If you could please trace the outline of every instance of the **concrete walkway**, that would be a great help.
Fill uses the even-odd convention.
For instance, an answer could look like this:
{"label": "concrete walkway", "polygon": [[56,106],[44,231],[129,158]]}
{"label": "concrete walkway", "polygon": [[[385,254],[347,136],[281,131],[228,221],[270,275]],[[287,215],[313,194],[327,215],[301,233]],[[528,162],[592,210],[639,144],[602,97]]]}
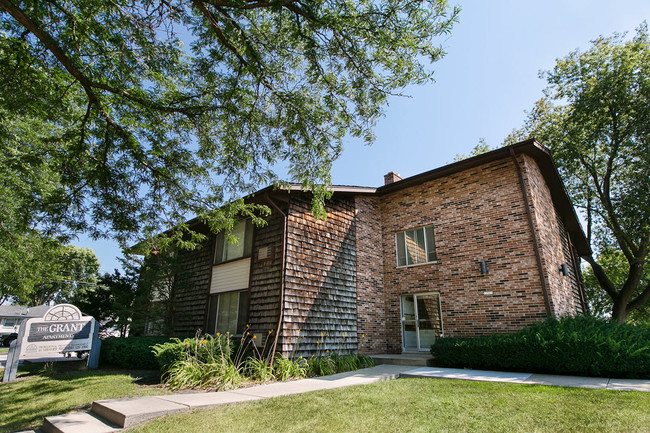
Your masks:
{"label": "concrete walkway", "polygon": [[80,412],[46,418],[42,430],[46,433],[54,432],[69,433],[104,433],[115,432],[164,415],[188,411],[196,408],[256,400],[328,389],[367,384],[404,377],[455,379],[575,387],[598,389],[641,391],[650,392],[650,381],[644,380],[597,378],[549,375],[429,367],[415,368],[410,366],[383,364],[374,367],[330,376],[267,384],[227,391],[187,393],[157,396],[98,401],[93,403],[91,412]]}
{"label": "concrete walkway", "polygon": [[628,379],[616,379],[542,374],[520,373],[505,372],[465,369],[459,369],[432,367],[423,367],[403,372],[399,377],[435,378],[513,383],[585,388],[594,389],[605,389],[623,391],[633,391],[650,392],[650,380]]}

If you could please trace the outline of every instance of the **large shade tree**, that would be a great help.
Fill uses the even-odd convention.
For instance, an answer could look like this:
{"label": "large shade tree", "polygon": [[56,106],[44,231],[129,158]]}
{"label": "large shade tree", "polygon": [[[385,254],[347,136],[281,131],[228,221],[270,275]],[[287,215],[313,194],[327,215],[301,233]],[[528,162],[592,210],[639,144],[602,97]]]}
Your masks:
{"label": "large shade tree", "polygon": [[[596,281],[609,298],[611,316],[618,321],[624,321],[632,311],[647,307],[650,297],[650,265],[648,258],[650,243],[650,40],[645,22],[632,39],[620,34],[609,37],[600,37],[584,52],[576,51],[559,60],[553,70],[543,74],[547,81],[546,98],[539,101],[531,112],[524,127],[510,136],[507,143],[532,136],[550,148],[574,204],[583,210],[586,219],[588,236],[595,254],[585,258],[591,268],[590,281]],[[591,296],[595,306],[602,311],[603,297]]]}
{"label": "large shade tree", "polygon": [[38,228],[50,236],[85,231],[96,237],[114,235],[126,243],[170,227],[185,228],[180,222],[195,214],[216,230],[231,227],[236,216],[255,213],[255,206],[233,199],[277,180],[278,167],[289,171],[290,179],[314,190],[316,212],[326,193],[331,163],[341,153],[343,137],[350,136],[372,141],[372,127],[390,95],[398,93],[408,84],[429,82],[433,72],[429,65],[444,56],[436,38],[449,32],[459,12],[441,0],[316,0],[171,0],[167,1],[93,0],[0,0],[0,177],[15,185],[11,207],[0,229],[13,233]]}

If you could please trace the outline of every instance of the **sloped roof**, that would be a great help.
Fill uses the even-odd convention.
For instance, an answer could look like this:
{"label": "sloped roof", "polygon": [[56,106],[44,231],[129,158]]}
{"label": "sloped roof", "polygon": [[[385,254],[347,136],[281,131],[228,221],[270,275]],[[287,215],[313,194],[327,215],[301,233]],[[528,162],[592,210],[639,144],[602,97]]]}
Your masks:
{"label": "sloped roof", "polygon": [[47,305],[42,305],[33,307],[29,307],[17,305],[0,305],[0,317],[5,318],[36,318],[41,317],[52,307]]}
{"label": "sloped roof", "polygon": [[563,220],[577,251],[580,256],[586,256],[591,254],[591,249],[556,166],[548,150],[539,143],[531,139],[507,146],[476,156],[441,167],[376,188],[378,194],[382,195],[448,175],[493,161],[509,157],[513,154],[525,154],[533,158],[540,168],[550,192],[555,206]]}

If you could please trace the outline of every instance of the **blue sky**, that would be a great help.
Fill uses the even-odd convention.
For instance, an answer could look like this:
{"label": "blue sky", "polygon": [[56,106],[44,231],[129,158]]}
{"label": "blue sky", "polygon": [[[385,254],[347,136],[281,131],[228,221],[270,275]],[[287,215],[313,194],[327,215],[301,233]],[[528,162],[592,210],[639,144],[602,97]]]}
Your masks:
{"label": "blue sky", "polygon": [[[590,41],[601,35],[608,36],[615,32],[633,32],[642,21],[650,19],[650,1],[646,0],[467,0],[449,3],[459,5],[462,9],[459,20],[451,34],[440,41],[448,55],[434,65],[436,82],[425,86],[409,87],[405,91],[411,98],[392,98],[383,118],[379,120],[375,129],[376,141],[371,147],[359,141],[347,141],[342,157],[333,165],[332,183],[344,185],[379,186],[383,183],[383,175],[393,170],[405,178],[452,162],[455,154],[468,154],[482,137],[492,147],[499,145],[510,131],[522,125],[526,113],[541,96],[546,83],[538,77],[539,71],[552,69],[557,59],[576,49],[587,49]],[[120,267],[116,257],[121,255],[119,247],[112,241],[93,241],[81,236],[74,244],[93,249],[99,258],[102,272],[109,272]]]}

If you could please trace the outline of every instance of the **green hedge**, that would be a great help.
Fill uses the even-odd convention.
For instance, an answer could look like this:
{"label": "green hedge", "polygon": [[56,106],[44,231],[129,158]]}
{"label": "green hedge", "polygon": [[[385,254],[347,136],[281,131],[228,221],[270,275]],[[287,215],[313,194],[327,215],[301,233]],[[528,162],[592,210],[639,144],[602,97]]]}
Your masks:
{"label": "green hedge", "polygon": [[110,366],[128,369],[143,370],[159,370],[159,365],[152,351],[152,347],[157,344],[165,343],[170,341],[170,337],[132,337],[126,338],[110,337],[102,340],[100,355],[100,366]]}
{"label": "green hedge", "polygon": [[430,350],[438,366],[467,368],[604,377],[631,378],[641,378],[650,379],[650,324],[620,324],[590,317],[578,316],[563,318],[559,320],[553,319],[527,327],[513,334],[488,336],[472,338],[443,338],[436,341]]}

